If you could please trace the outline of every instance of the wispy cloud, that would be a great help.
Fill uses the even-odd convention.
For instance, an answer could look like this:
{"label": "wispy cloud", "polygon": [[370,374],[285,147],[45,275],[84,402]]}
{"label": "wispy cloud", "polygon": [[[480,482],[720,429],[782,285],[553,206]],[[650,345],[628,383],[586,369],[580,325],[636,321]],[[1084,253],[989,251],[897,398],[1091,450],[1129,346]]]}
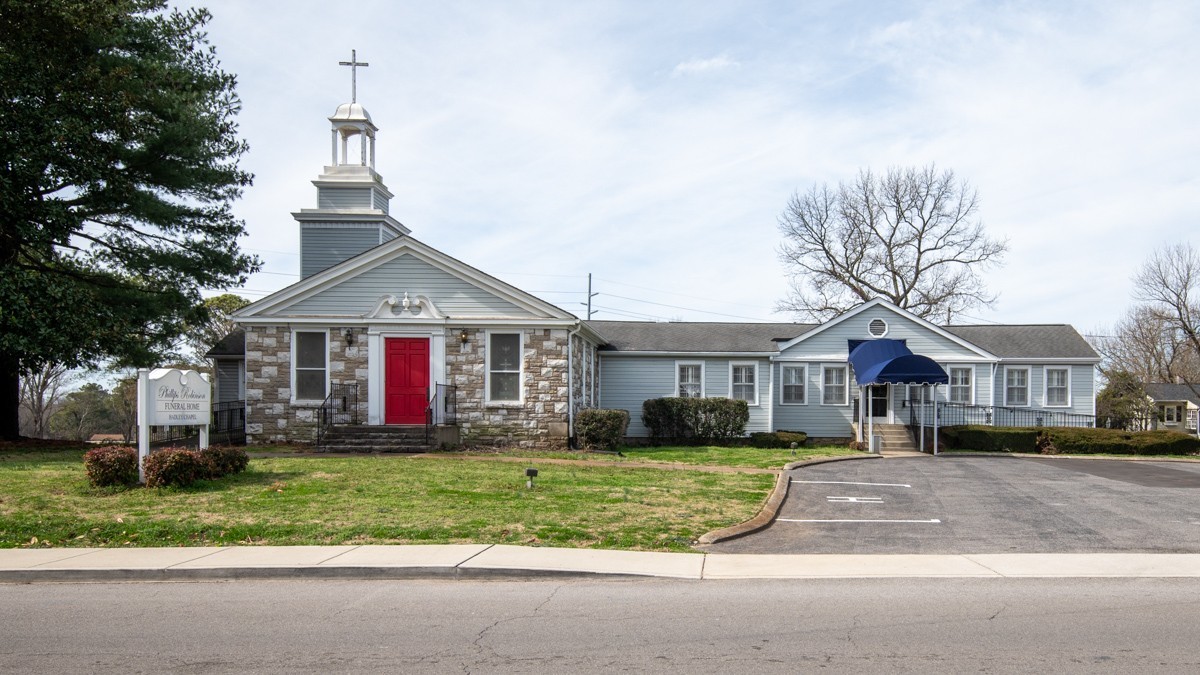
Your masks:
{"label": "wispy cloud", "polygon": [[705,59],[692,59],[678,63],[672,71],[672,76],[679,76],[698,75],[725,70],[739,66],[738,62],[723,54]]}

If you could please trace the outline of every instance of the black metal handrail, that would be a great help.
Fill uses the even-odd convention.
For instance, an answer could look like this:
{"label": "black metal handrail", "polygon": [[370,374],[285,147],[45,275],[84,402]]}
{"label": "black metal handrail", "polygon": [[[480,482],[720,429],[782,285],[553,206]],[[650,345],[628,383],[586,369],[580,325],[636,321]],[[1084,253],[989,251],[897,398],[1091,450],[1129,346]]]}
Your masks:
{"label": "black metal handrail", "polygon": [[1097,418],[1092,415],[1045,409],[976,405],[938,401],[934,403],[910,402],[909,427],[933,425],[932,405],[937,405],[937,427],[972,425],[1011,427],[1075,427],[1090,428],[1096,426]]}
{"label": "black metal handrail", "polygon": [[321,447],[331,427],[335,425],[358,425],[358,383],[332,383],[330,392],[317,411],[316,446]]}
{"label": "black metal handrail", "polygon": [[434,426],[447,425],[454,426],[457,422],[457,389],[455,385],[435,384],[434,392],[429,401],[425,410],[426,418],[426,429],[425,433],[426,445],[430,442],[431,430]]}

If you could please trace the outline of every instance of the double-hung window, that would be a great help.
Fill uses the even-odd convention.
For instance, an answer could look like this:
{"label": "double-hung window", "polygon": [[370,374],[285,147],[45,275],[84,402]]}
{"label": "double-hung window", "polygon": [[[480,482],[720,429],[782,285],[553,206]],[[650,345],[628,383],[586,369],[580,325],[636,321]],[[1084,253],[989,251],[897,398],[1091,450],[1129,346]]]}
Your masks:
{"label": "double-hung window", "polygon": [[1029,378],[1030,370],[1026,367],[1005,367],[1005,405],[1016,406],[1026,406],[1030,405],[1029,396]]}
{"label": "double-hung window", "polygon": [[805,365],[783,365],[781,371],[781,404],[802,405],[806,403],[806,388],[807,370]]}
{"label": "double-hung window", "polygon": [[676,396],[686,398],[698,398],[703,397],[703,378],[704,370],[702,362],[677,362],[676,367]]}
{"label": "double-hung window", "polygon": [[295,400],[312,401],[323,401],[327,396],[328,351],[326,345],[327,331],[296,331],[294,335],[293,351],[294,365],[293,383]]}
{"label": "double-hung window", "polygon": [[949,367],[949,398],[950,402],[955,403],[968,404],[972,403],[972,367]]}
{"label": "double-hung window", "polygon": [[489,333],[487,357],[488,395],[488,402],[517,402],[521,400],[522,337],[520,333]]}
{"label": "double-hung window", "polygon": [[1181,421],[1180,408],[1181,407],[1174,405],[1163,406],[1163,422],[1168,423],[1175,424]]}
{"label": "double-hung window", "polygon": [[848,401],[848,391],[847,366],[823,366],[822,373],[822,405],[846,405]]}
{"label": "double-hung window", "polygon": [[1045,407],[1070,407],[1070,390],[1069,386],[1070,372],[1069,367],[1057,367],[1053,368],[1047,367],[1045,371]]}
{"label": "double-hung window", "polygon": [[757,380],[757,363],[737,363],[730,363],[730,398],[737,400],[743,400],[753,406],[758,404]]}

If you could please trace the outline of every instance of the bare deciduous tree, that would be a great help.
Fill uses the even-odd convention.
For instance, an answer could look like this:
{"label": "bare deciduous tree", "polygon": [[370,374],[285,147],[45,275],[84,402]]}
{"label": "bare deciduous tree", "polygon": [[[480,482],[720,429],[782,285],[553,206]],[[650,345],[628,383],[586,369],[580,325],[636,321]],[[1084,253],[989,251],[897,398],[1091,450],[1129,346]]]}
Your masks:
{"label": "bare deciduous tree", "polygon": [[994,302],[995,297],[985,290],[978,271],[1001,262],[1008,242],[987,237],[978,216],[978,193],[949,170],[939,172],[933,165],[922,168],[894,168],[879,176],[864,170],[852,184],[814,187],[807,194],[794,194],[778,222],[784,239],[778,251],[790,274],[789,295],[777,304],[777,309],[822,322],[873,298],[882,298],[921,317],[938,317]]}
{"label": "bare deciduous tree", "polygon": [[1200,355],[1183,334],[1172,328],[1170,323],[1157,311],[1146,305],[1136,305],[1110,330],[1101,329],[1093,341],[1096,348],[1104,358],[1099,368],[1106,377],[1115,372],[1133,373],[1141,382],[1149,383],[1153,382],[1200,381]]}
{"label": "bare deciduous tree", "polygon": [[[1136,299],[1144,303],[1145,309],[1172,339],[1195,353],[1200,353],[1200,254],[1191,244],[1170,244],[1158,250],[1147,260],[1134,278]],[[1184,375],[1184,381],[1191,386],[1192,391],[1200,395],[1200,385],[1195,378]]]}
{"label": "bare deciduous tree", "polygon": [[49,438],[49,421],[51,415],[65,393],[72,379],[70,370],[67,366],[59,364],[45,364],[40,369],[22,374],[20,380],[20,405],[28,417],[30,434],[32,438],[44,439]]}

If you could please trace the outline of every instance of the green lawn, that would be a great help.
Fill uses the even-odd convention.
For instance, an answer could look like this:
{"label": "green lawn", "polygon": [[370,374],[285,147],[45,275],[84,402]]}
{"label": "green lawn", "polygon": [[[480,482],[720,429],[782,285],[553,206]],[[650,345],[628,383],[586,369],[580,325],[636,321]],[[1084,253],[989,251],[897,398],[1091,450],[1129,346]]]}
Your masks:
{"label": "green lawn", "polygon": [[791,462],[815,458],[862,454],[861,452],[842,447],[832,446],[799,448],[794,453],[789,449],[764,449],[748,447],[682,446],[666,446],[662,447],[624,447],[620,449],[621,455],[598,453],[570,452],[546,452],[519,450],[507,450],[495,453],[479,452],[468,452],[463,454],[475,455],[586,460],[619,464],[623,462],[679,464],[747,468],[779,469]]}
{"label": "green lawn", "polygon": [[638,468],[543,465],[534,490],[526,489],[523,464],[396,456],[266,458],[252,460],[246,473],[184,489],[100,490],[88,486],[79,452],[0,453],[0,546],[184,546],[250,544],[292,545],[309,544],[499,543],[645,550],[686,551],[703,532],[744,521],[758,512],[775,480],[770,474],[716,473]]}

